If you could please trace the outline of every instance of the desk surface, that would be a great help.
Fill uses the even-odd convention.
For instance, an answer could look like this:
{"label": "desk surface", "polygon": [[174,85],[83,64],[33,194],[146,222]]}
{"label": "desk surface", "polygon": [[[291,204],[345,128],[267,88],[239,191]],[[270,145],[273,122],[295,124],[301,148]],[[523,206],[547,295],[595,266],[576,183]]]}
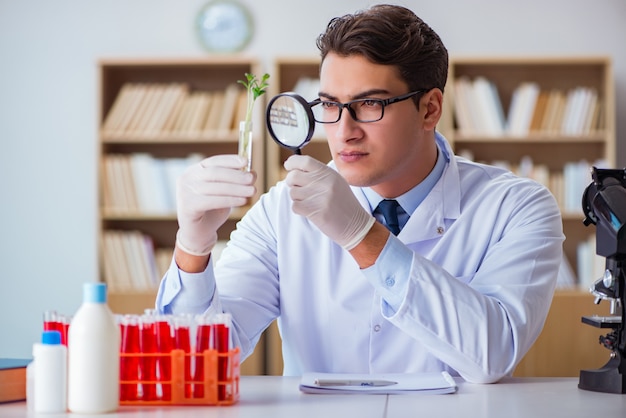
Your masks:
{"label": "desk surface", "polygon": [[[458,393],[450,395],[426,395],[422,394],[400,395],[314,395],[301,393],[298,389],[299,378],[267,376],[244,376],[241,380],[239,402],[233,406],[209,407],[178,406],[170,407],[148,407],[122,406],[117,413],[105,415],[109,417],[130,418],[173,417],[190,418],[231,417],[244,418],[251,417],[328,418],[332,417],[391,418],[425,416],[474,418],[497,417],[548,417],[552,418],[567,417],[622,416],[626,410],[626,395],[607,394],[585,391],[577,388],[578,378],[508,378],[497,384],[483,385],[460,383]],[[25,402],[0,404],[0,416],[13,418],[35,416],[27,411]],[[47,414],[36,416],[49,418],[64,417],[77,417],[73,414]]]}

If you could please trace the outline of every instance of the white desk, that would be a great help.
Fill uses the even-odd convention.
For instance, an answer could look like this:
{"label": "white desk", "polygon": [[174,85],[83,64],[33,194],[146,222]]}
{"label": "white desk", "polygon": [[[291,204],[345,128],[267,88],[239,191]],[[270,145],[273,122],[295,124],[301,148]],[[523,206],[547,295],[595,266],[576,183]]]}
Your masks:
{"label": "white desk", "polygon": [[[505,417],[560,418],[623,416],[626,409],[626,395],[608,394],[584,391],[577,388],[578,378],[511,378],[494,385],[474,385],[460,382],[458,393],[450,395],[318,395],[302,394],[298,389],[299,378],[289,378],[260,376],[256,377],[244,376],[241,380],[239,402],[233,406],[209,407],[176,406],[172,407],[148,407],[122,406],[117,413],[105,416],[124,418],[166,418],[170,417],[191,418],[231,417],[242,418],[254,417],[325,418],[339,417],[380,418],[451,417],[474,418]],[[27,411],[25,402],[0,404],[0,418],[34,417]],[[47,415],[39,414],[39,418],[78,417],[74,414]]]}
{"label": "white desk", "polygon": [[460,384],[458,392],[452,395],[426,395],[390,396],[386,418],[415,418],[418,411],[428,411],[428,414],[421,416],[435,416],[439,418],[489,418],[494,417],[519,418],[575,418],[580,417],[591,418],[598,417],[623,416],[626,411],[626,395],[599,393],[578,389],[578,378],[508,378],[496,384],[488,385]]}

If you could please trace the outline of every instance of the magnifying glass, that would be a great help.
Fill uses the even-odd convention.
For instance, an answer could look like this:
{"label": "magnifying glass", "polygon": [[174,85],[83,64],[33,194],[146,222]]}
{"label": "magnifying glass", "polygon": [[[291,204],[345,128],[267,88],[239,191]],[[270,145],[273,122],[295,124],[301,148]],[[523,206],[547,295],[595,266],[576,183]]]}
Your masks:
{"label": "magnifying glass", "polygon": [[266,116],[267,127],[270,134],[275,141],[280,145],[291,150],[296,154],[301,154],[301,150],[312,138],[315,128],[315,121],[310,104],[299,94],[292,92],[286,92],[273,97],[269,102],[267,107]]}

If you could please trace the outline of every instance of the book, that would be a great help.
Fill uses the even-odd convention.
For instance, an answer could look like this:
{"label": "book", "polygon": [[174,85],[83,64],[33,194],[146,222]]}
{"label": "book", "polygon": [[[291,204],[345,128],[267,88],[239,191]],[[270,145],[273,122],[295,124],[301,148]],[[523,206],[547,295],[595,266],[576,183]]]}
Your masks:
{"label": "book", "polygon": [[509,135],[517,137],[523,137],[528,135],[539,94],[539,87],[537,83],[531,82],[523,82],[514,91],[512,97],[506,124],[506,130]]}
{"label": "book", "polygon": [[182,110],[185,104],[186,100],[189,95],[189,86],[185,84],[181,84],[176,90],[176,94],[172,100],[171,108],[168,113],[160,129],[162,135],[166,135],[171,134]]}
{"label": "book", "polygon": [[26,366],[33,360],[29,359],[0,358],[0,403],[6,402],[21,401],[26,400]]}
{"label": "book", "polygon": [[435,394],[448,394],[457,392],[457,384],[448,372],[408,373],[372,374],[351,374],[317,373],[309,372],[302,375],[299,389],[305,393],[332,394],[407,394],[412,393]]}
{"label": "book", "polygon": [[120,124],[123,118],[123,115],[128,111],[132,98],[134,86],[130,83],[125,83],[120,90],[106,116],[102,126],[103,135],[107,135],[116,130]]}
{"label": "book", "polygon": [[472,84],[473,96],[473,102],[472,107],[477,110],[478,124],[478,134],[490,136],[498,136],[502,135],[504,128],[504,117],[496,86],[490,81],[483,77],[476,77]]}
{"label": "book", "polygon": [[131,84],[131,89],[130,87],[128,102],[124,107],[123,112],[120,116],[119,120],[114,127],[113,131],[111,134],[116,137],[119,137],[124,135],[135,117],[136,113],[140,107],[145,96],[148,91],[145,84]]}
{"label": "book", "polygon": [[539,92],[534,112],[531,119],[530,128],[530,132],[542,132],[542,122],[545,116],[549,97],[550,97],[550,91],[544,90]]}
{"label": "book", "polygon": [[187,133],[193,137],[197,137],[201,135],[210,107],[210,96],[208,92],[196,92],[191,95],[194,97],[194,104],[192,113],[190,115],[187,128]]}
{"label": "book", "polygon": [[164,183],[162,165],[161,160],[155,158],[151,155],[147,153],[134,153],[130,155],[130,163],[134,188],[138,203],[139,210],[144,214],[165,214],[170,213],[167,200],[166,191],[166,187]]}
{"label": "book", "polygon": [[557,134],[560,132],[560,128],[565,100],[564,93],[556,89],[552,89],[549,93],[547,100],[543,117],[541,123],[540,131],[543,133],[552,134]]}
{"label": "book", "polygon": [[454,95],[453,99],[455,119],[458,129],[463,135],[470,135],[475,133],[475,125],[470,110],[471,105],[469,96],[471,87],[471,82],[468,77],[460,77],[455,80],[453,87],[454,89]]}
{"label": "book", "polygon": [[179,84],[172,83],[159,86],[162,91],[160,100],[157,103],[152,113],[147,120],[144,129],[144,135],[147,137],[153,138],[159,135],[166,121],[176,102],[177,97],[181,91]]}
{"label": "book", "polygon": [[240,94],[240,87],[236,84],[229,84],[224,91],[224,99],[222,103],[220,118],[217,128],[219,136],[225,136],[230,134],[233,126],[233,121],[237,113],[237,107]]}
{"label": "book", "polygon": [[220,90],[211,92],[211,105],[205,122],[204,129],[205,135],[213,136],[217,136],[218,129],[220,122],[225,95],[225,91],[218,91]]}

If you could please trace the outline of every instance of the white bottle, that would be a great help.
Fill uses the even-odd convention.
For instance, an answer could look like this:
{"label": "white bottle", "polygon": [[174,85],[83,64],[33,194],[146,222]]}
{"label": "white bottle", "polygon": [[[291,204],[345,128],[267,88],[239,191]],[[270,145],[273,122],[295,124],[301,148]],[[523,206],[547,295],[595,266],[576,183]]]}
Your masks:
{"label": "white bottle", "polygon": [[120,333],[113,314],[107,305],[106,285],[102,283],[84,283],[83,303],[74,316],[69,327],[68,344],[68,407],[71,412],[80,413],[106,413],[116,411],[119,405],[119,361]]}
{"label": "white bottle", "polygon": [[34,359],[27,365],[26,372],[26,380],[27,384],[26,389],[26,402],[28,411],[34,411],[34,392],[35,370],[35,361]]}
{"label": "white bottle", "polygon": [[61,335],[59,331],[44,331],[42,334],[42,341],[33,345],[33,356],[35,360],[34,369],[34,378],[32,395],[34,399],[33,406],[33,410],[38,413],[62,413],[66,412],[67,386],[67,350],[65,346],[61,344]]}

